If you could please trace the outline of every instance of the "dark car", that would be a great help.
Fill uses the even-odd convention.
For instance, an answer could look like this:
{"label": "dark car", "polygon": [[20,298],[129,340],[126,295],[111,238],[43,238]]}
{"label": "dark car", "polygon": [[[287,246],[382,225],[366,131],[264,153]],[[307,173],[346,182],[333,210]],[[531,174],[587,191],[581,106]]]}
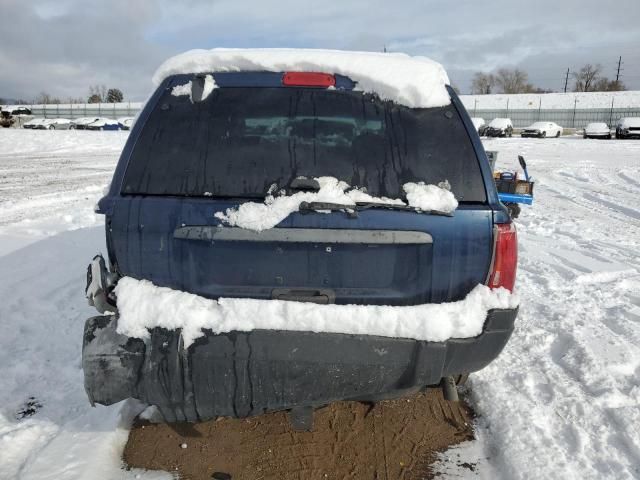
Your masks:
{"label": "dark car", "polygon": [[32,113],[30,108],[19,106],[10,107],[3,107],[0,113],[0,126],[5,128],[16,127],[22,127],[24,124],[32,119],[31,115]]}
{"label": "dark car", "polygon": [[488,137],[512,137],[513,131],[513,126],[511,120],[508,118],[494,118],[488,125],[484,131],[484,135]]}
{"label": "dark car", "polygon": [[640,117],[626,117],[619,120],[616,126],[616,139],[640,138]]}
{"label": "dark car", "polygon": [[[118,310],[113,288],[122,277],[150,280],[155,285],[194,294],[207,299],[236,298],[329,304],[403,307],[461,301],[478,285],[513,289],[516,269],[516,233],[506,209],[499,201],[489,164],[476,129],[454,91],[447,86],[451,104],[432,108],[410,108],[357,89],[353,79],[329,72],[331,85],[316,80],[320,74],[295,73],[298,85],[283,81],[291,72],[212,72],[216,88],[204,99],[171,93],[189,82],[202,93],[202,74],[174,74],[163,80],[133,126],[106,196],[99,201],[98,212],[105,216],[108,262],[98,255],[89,267],[87,295],[100,310]],[[415,392],[430,386],[451,383],[487,366],[503,349],[513,330],[518,308],[490,309],[477,336],[436,341],[370,335],[265,329],[216,333],[209,330],[185,349],[179,331],[155,327],[145,340],[117,332],[118,314],[89,318],[85,328],[83,352],[85,387],[91,403],[110,404],[132,397],[158,407],[167,421],[198,421],[220,416],[244,417],[269,411],[310,409],[341,400],[375,401]],[[371,196],[401,198],[406,181],[436,184],[445,178],[460,203],[452,215],[395,205],[358,204],[349,210],[323,203],[292,213],[273,229],[261,231],[225,226],[215,215],[248,202],[262,202],[269,191],[282,189],[288,192],[314,190],[313,182],[299,181],[329,175],[362,188]]]}

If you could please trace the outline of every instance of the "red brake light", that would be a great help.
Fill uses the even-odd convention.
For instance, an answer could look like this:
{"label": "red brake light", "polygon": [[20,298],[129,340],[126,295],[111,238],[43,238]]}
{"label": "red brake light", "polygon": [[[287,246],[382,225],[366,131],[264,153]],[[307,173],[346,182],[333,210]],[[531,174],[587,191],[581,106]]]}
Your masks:
{"label": "red brake light", "polygon": [[335,86],[336,81],[334,76],[329,74],[316,72],[285,72],[282,79],[282,84],[286,86],[321,87],[330,87]]}
{"label": "red brake light", "polygon": [[508,224],[499,224],[497,227],[494,250],[494,257],[491,271],[488,282],[488,287],[493,288],[503,287],[513,292],[515,282],[517,267],[517,234],[515,226],[512,222]]}

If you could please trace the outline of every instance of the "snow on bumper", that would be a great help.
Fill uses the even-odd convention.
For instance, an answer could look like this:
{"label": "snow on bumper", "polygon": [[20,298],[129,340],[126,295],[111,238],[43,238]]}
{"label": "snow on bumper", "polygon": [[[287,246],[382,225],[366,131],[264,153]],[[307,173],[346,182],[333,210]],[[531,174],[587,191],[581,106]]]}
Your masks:
{"label": "snow on bumper", "polygon": [[259,329],[272,330],[335,333],[378,336],[440,342],[452,338],[469,338],[481,334],[489,309],[515,309],[519,303],[518,296],[503,288],[491,289],[484,285],[477,285],[464,299],[455,302],[409,306],[346,305],[322,305],[301,302],[232,298],[208,299],[189,293],[156,286],[148,281],[125,277],[120,279],[115,289],[119,314],[117,333],[136,338],[148,339],[153,328],[159,327],[171,330],[180,329],[185,349],[208,330],[216,334],[237,331],[245,332]]}
{"label": "snow on bumper", "polygon": [[158,407],[167,421],[201,421],[218,416],[243,417],[300,406],[316,407],[340,400],[375,401],[407,394],[438,383],[442,377],[473,372],[483,368],[499,355],[511,335],[518,308],[490,309],[484,318],[481,332],[472,338],[451,339],[439,342],[371,335],[259,329],[218,333],[208,330],[186,348],[180,329],[152,328],[144,340],[118,333],[119,316],[102,316],[89,319],[85,326],[83,349],[83,366],[86,390],[91,402],[108,405],[132,397]]}

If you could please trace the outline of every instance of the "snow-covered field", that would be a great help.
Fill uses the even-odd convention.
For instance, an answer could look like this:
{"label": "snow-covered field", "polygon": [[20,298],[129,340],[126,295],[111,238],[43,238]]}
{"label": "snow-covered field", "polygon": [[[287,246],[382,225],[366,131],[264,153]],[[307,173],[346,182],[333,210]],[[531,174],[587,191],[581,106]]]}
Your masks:
{"label": "snow-covered field", "polygon": [[519,269],[517,287],[522,301],[515,334],[500,357],[486,369],[472,376],[471,391],[474,407],[479,415],[479,443],[448,452],[445,456],[460,463],[456,453],[471,461],[480,460],[482,477],[493,478],[492,472],[500,472],[502,478],[616,479],[640,478],[640,142],[591,140],[571,137],[555,140],[498,139],[485,141],[485,149],[499,151],[498,167],[516,169],[516,154],[521,153],[526,157],[530,173],[537,179],[533,207],[524,207],[519,222]]}
{"label": "snow-covered field", "polygon": [[[438,468],[453,475],[486,478],[640,478],[640,150],[640,141],[601,141],[570,137],[544,140],[502,139],[485,141],[486,148],[500,151],[498,166],[517,168],[516,154],[523,153],[537,182],[535,205],[524,208],[519,223],[520,257],[518,288],[522,303],[516,332],[500,358],[485,370],[471,377],[471,397],[478,414],[478,440],[445,453]],[[104,250],[104,234],[92,208],[109,179],[127,133],[99,132],[0,130],[0,471],[0,479],[62,479],[169,478],[168,474],[120,470],[120,454],[126,440],[128,425],[141,406],[131,401],[107,408],[90,408],[84,393],[80,365],[81,336],[85,318],[94,314],[83,298],[86,264],[97,251]],[[20,413],[32,396],[40,405],[30,417]],[[462,459],[479,464],[475,471],[457,468]]]}

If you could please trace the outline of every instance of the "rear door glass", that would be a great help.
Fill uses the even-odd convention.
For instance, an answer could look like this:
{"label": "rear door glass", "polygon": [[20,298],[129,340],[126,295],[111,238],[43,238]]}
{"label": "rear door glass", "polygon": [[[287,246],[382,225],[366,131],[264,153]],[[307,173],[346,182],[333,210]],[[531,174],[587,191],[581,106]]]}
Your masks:
{"label": "rear door glass", "polygon": [[216,89],[202,102],[192,103],[188,95],[174,96],[168,88],[152,111],[139,136],[131,155],[123,186],[123,194],[263,198],[273,184],[285,189],[296,176],[334,176],[354,186],[363,187],[372,195],[403,198],[403,183],[419,181],[436,183],[447,180],[460,201],[485,202],[486,196],[477,158],[461,119],[453,106],[425,109],[410,109],[362,92],[303,88],[225,87]]}

